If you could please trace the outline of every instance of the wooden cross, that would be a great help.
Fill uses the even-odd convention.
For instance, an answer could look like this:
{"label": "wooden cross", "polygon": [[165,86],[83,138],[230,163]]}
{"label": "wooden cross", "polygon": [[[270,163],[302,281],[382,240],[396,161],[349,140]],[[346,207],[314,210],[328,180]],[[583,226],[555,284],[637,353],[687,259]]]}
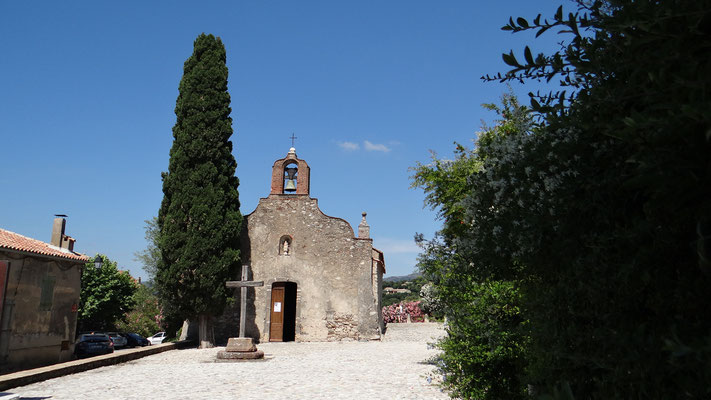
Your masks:
{"label": "wooden cross", "polygon": [[245,337],[246,323],[247,290],[248,287],[260,287],[264,285],[263,281],[248,281],[249,269],[249,265],[242,265],[241,281],[226,281],[226,287],[231,288],[241,288],[241,294],[240,317],[239,337]]}
{"label": "wooden cross", "polygon": [[294,136],[294,133],[291,134],[293,135],[289,138],[292,140],[292,146],[290,147],[294,147],[294,143],[295,139],[296,139],[298,138]]}

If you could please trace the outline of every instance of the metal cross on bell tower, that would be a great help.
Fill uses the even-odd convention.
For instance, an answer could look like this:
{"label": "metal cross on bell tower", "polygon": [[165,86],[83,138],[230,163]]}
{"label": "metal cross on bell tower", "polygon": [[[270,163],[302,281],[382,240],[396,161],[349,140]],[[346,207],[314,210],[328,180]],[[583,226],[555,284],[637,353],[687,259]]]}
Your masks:
{"label": "metal cross on bell tower", "polygon": [[296,135],[295,137],[293,131],[292,134],[290,138],[292,142],[292,143],[291,147],[295,147],[294,146],[295,139],[297,139]]}

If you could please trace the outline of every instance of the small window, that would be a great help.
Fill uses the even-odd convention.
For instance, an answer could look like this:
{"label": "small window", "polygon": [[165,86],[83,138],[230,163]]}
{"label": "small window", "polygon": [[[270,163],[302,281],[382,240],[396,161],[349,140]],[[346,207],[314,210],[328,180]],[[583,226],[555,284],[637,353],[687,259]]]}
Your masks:
{"label": "small window", "polygon": [[39,308],[40,311],[49,311],[52,307],[54,290],[56,278],[52,276],[45,276],[42,282],[41,287],[41,292]]}

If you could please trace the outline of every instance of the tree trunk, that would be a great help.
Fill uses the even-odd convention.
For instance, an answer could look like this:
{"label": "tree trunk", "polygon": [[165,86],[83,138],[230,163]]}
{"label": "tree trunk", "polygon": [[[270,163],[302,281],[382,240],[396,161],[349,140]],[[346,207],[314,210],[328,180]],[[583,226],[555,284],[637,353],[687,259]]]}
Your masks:
{"label": "tree trunk", "polygon": [[214,347],[214,333],[213,328],[211,322],[211,316],[204,314],[198,315],[199,325],[199,348],[203,349],[208,348]]}

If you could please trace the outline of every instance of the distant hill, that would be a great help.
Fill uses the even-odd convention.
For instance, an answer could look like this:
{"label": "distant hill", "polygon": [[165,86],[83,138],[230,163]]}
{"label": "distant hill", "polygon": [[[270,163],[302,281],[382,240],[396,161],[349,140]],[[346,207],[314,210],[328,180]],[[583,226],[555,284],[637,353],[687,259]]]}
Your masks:
{"label": "distant hill", "polygon": [[406,281],[410,281],[421,276],[422,276],[422,274],[418,272],[416,272],[411,274],[403,276],[387,276],[383,277],[383,281],[397,282]]}

